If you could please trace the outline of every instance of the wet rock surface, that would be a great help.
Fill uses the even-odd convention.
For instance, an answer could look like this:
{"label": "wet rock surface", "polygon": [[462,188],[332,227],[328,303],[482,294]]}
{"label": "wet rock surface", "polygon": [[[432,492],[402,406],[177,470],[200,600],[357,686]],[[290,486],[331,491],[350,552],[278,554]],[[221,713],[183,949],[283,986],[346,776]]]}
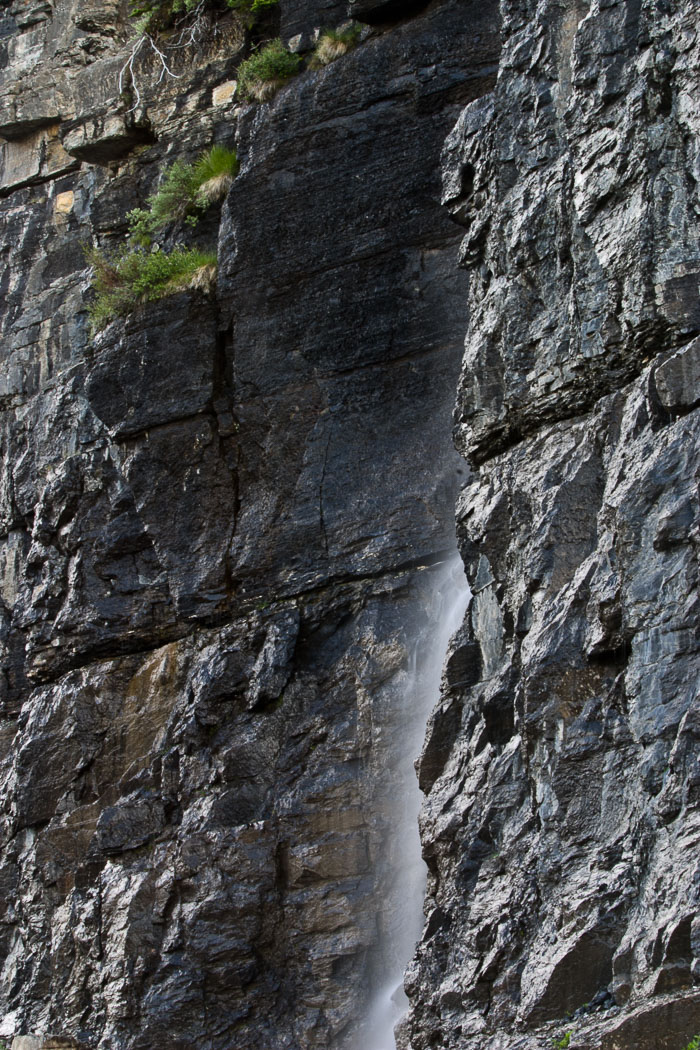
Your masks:
{"label": "wet rock surface", "polygon": [[[453,502],[463,462],[450,446],[449,422],[466,320],[467,277],[453,266],[460,234],[440,205],[439,149],[463,105],[492,87],[498,46],[495,6],[446,0],[378,20],[360,48],[324,71],[304,73],[264,107],[240,106],[230,87],[252,38],[223,10],[184,50],[170,53],[171,78],[148,47],[137,53],[120,96],[119,73],[134,52],[121,5],[2,4],[2,281],[0,644],[0,1038],[18,1050],[57,1045],[111,1048],[309,1049],[348,1046],[382,967],[382,854],[394,777],[394,745],[404,720],[407,655],[430,616],[431,568],[453,543]],[[89,333],[86,242],[117,248],[126,234],[126,214],[143,203],[174,159],[191,160],[213,141],[238,146],[242,171],[222,211],[212,207],[190,239],[219,248],[218,295],[184,292],[138,309],[94,337]],[[280,4],[279,27],[285,39],[348,18],[347,4]]]}
{"label": "wet rock surface", "polygon": [[590,2],[502,3],[504,42],[496,91],[465,108],[445,150],[445,200],[467,232],[460,255],[471,273],[470,322],[456,415],[456,444],[478,469],[457,503],[458,537],[474,595],[447,667],[443,697],[430,726],[420,774],[428,793],[423,819],[424,844],[430,870],[426,929],[408,977],[412,1047],[534,1049],[569,1038],[571,1047],[683,1048],[698,1030],[698,704],[698,350],[698,49],[697,4]]}

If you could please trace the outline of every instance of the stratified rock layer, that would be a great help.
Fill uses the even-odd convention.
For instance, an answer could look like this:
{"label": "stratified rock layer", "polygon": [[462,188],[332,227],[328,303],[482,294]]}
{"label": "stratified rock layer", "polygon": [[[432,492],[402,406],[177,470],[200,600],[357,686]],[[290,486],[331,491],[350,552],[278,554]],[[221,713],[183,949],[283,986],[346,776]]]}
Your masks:
{"label": "stratified rock layer", "polygon": [[456,417],[456,444],[479,470],[458,501],[458,535],[474,596],[447,667],[443,699],[432,721],[420,772],[428,794],[422,830],[430,872],[426,930],[408,979],[413,1050],[536,1048],[553,1044],[628,1050],[682,1050],[700,1028],[698,895],[700,891],[699,641],[700,288],[698,161],[700,154],[700,48],[697,4],[606,0],[501,4],[504,43],[496,90],[464,111],[445,152],[445,200],[467,232],[460,254],[472,275],[469,328]]}
{"label": "stratified rock layer", "polygon": [[[59,1036],[104,1049],[308,1050],[348,1045],[381,969],[386,834],[396,746],[404,720],[407,655],[428,618],[433,565],[453,543],[453,502],[462,462],[450,446],[449,423],[466,319],[466,276],[453,267],[459,232],[439,203],[440,146],[464,104],[492,88],[498,47],[495,5],[445,0],[400,11],[364,3],[373,26],[360,47],[323,71],[304,73],[264,107],[238,106],[232,93],[237,65],[252,42],[231,12],[199,22],[186,47],[165,52],[170,76],[149,44],[128,38],[121,5],[11,2],[0,7],[5,65],[0,81],[3,254],[0,618],[4,674],[0,682],[0,1038]],[[90,281],[82,246],[122,244],[128,212],[143,203],[174,159],[191,160],[213,141],[238,146],[242,168],[221,214],[214,207],[189,237],[220,245],[217,300],[187,291],[146,306],[91,338],[86,313]],[[320,28],[348,17],[346,3],[283,3],[265,27],[303,48]]]}

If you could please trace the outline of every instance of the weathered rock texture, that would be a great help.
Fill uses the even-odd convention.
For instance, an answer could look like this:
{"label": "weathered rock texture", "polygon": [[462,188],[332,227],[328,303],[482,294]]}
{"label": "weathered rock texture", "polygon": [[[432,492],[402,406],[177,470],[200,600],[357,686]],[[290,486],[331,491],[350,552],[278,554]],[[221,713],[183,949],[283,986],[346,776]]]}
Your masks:
{"label": "weathered rock texture", "polygon": [[[401,729],[407,652],[429,616],[430,568],[453,542],[453,501],[462,461],[450,446],[449,424],[467,315],[466,276],[453,266],[460,233],[440,206],[440,147],[464,105],[493,87],[498,46],[496,5],[456,0],[411,5],[351,4],[374,27],[360,48],[321,72],[305,72],[269,104],[238,107],[231,86],[250,40],[231,14],[202,22],[185,49],[166,51],[171,77],[150,47],[128,39],[125,4],[14,1],[0,3],[3,267],[1,426],[0,681],[0,1036],[20,1050],[50,1037],[111,1049],[308,1050],[349,1045],[381,966],[382,900],[387,891],[384,846],[395,740]],[[90,280],[81,247],[121,243],[129,209],[142,204],[173,159],[191,159],[212,142],[237,143],[243,168],[220,215],[214,208],[191,236],[220,245],[217,299],[186,291],[140,310],[91,339],[85,314]],[[321,26],[347,18],[348,4],[283,1],[269,28],[303,47]]]}
{"label": "weathered rock texture", "polygon": [[456,413],[456,444],[479,470],[458,501],[458,536],[475,597],[447,669],[445,692],[430,729],[420,772],[428,795],[422,831],[431,871],[425,933],[408,979],[413,1048],[542,1048],[572,1032],[570,1046],[627,1050],[681,1050],[700,1029],[700,892],[699,639],[700,289],[700,45],[697,3],[654,0],[502,1],[503,47],[496,90],[465,109],[445,149],[445,199],[456,220],[468,228],[460,256],[471,272],[470,323]]}
{"label": "weathered rock texture", "polygon": [[[401,1035],[416,1050],[541,1050],[571,1033],[571,1050],[682,1050],[700,1028],[698,611],[700,340],[700,29],[694,0],[496,0],[283,0],[251,34],[229,11],[200,17],[188,35],[163,41],[169,73],[149,43],[130,38],[125,2],[2,0],[0,4],[1,439],[0,504],[0,1036],[17,1050],[78,1046],[114,1050],[367,1050],[354,1038],[382,970],[392,865],[386,856],[399,735],[406,720],[407,655],[430,624],[433,566],[450,546],[459,471],[458,537],[475,597],[451,651],[420,767],[429,880],[425,933],[407,979],[413,1009]],[[89,336],[84,244],[120,244],[127,219],[175,159],[191,159],[214,141],[237,146],[243,166],[226,201],[187,236],[219,248],[217,296],[184,291]],[[361,46],[324,70],[304,72],[266,106],[240,106],[234,93],[237,65],[259,36],[279,34],[303,54],[322,28],[354,15],[369,24]],[[467,323],[469,330],[455,416],[458,456],[450,449],[449,420]],[[452,128],[444,156],[444,203],[440,208],[439,151]]]}

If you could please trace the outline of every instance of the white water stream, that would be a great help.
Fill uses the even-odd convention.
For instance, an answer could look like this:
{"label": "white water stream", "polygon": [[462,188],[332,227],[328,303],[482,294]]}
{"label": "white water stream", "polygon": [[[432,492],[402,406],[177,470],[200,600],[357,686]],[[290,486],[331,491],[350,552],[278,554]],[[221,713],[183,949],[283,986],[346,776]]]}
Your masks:
{"label": "white water stream", "polygon": [[439,698],[441,675],[449,641],[462,622],[470,595],[460,556],[456,553],[430,570],[432,588],[429,598],[427,623],[416,639],[412,650],[403,707],[405,718],[398,747],[396,791],[390,805],[393,831],[387,846],[392,889],[384,924],[383,955],[386,961],[386,978],[372,999],[358,1050],[395,1050],[394,1027],[406,1011],[408,1003],[403,987],[403,974],[421,934],[427,869],[421,855],[418,820],[422,798],[413,764],[422,750],[428,718]]}

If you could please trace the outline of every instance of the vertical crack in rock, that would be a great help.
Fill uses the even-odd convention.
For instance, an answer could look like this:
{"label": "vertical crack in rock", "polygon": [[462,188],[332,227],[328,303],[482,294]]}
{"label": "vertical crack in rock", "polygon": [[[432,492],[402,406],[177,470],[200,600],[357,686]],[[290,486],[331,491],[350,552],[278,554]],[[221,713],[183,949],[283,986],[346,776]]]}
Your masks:
{"label": "vertical crack in rock", "polygon": [[324,551],[327,558],[329,552],[327,532],[325,526],[323,505],[324,495],[324,484],[327,466],[329,449],[332,437],[332,429],[329,429],[321,466],[321,476],[319,484],[319,519]]}

